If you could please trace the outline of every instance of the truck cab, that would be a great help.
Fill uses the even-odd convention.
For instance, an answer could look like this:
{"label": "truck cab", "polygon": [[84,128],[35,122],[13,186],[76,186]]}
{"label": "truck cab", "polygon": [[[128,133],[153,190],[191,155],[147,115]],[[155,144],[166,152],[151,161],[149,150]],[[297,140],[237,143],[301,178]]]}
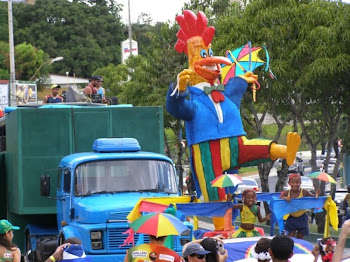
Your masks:
{"label": "truck cab", "polygon": [[[57,226],[58,244],[62,244],[67,238],[76,237],[82,240],[86,254],[92,256],[94,261],[120,261],[124,258],[126,251],[131,245],[122,246],[127,235],[122,234],[129,229],[128,222],[126,217],[136,204],[140,198],[159,197],[173,197],[179,194],[175,167],[171,159],[161,154],[141,151],[141,147],[135,138],[105,138],[96,140],[93,145],[93,152],[79,153],[69,155],[60,160],[56,194],[57,208]],[[183,244],[191,240],[192,230],[192,224],[186,223],[190,230],[182,236],[174,238],[172,248],[176,251],[181,252]],[[44,177],[41,184],[41,192],[49,192],[48,188],[50,180]],[[148,240],[148,237],[141,237],[137,234],[134,241],[138,244],[143,243],[144,239]],[[38,247],[38,238],[36,243]]]}

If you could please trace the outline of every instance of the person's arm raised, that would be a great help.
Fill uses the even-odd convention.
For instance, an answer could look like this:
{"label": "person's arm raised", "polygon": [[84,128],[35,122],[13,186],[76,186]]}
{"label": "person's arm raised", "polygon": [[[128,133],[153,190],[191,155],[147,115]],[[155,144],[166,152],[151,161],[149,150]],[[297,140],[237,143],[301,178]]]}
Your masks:
{"label": "person's arm raised", "polygon": [[346,220],[343,225],[338,239],[336,248],[332,258],[332,262],[338,262],[342,261],[344,252],[344,249],[347,237],[350,235],[350,220]]}

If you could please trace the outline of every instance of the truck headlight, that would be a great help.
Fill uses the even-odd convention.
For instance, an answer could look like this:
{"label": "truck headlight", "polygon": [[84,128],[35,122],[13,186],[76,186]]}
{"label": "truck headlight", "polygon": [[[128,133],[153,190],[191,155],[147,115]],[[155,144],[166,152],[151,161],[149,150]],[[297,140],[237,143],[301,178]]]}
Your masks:
{"label": "truck headlight", "polygon": [[91,231],[90,236],[92,241],[93,240],[101,240],[102,238],[102,232],[100,231]]}
{"label": "truck headlight", "polygon": [[91,248],[94,250],[98,249],[102,249],[103,248],[102,243],[101,241],[93,241],[95,242],[91,242]]}
{"label": "truck headlight", "polygon": [[90,232],[91,244],[91,248],[94,250],[98,249],[102,249],[103,248],[102,239],[102,231],[92,231]]}

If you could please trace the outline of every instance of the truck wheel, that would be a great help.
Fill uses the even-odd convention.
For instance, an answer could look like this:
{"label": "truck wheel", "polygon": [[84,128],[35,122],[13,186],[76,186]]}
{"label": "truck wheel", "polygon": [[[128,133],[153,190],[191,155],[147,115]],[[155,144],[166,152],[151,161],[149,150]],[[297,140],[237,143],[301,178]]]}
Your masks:
{"label": "truck wheel", "polygon": [[24,257],[26,262],[32,262],[36,261],[35,253],[36,252],[32,251],[31,243],[29,235],[29,232],[27,232],[26,235],[26,250],[25,257]]}
{"label": "truck wheel", "polygon": [[60,245],[64,244],[65,238],[63,234],[61,233],[60,233],[58,241],[58,245],[60,246]]}

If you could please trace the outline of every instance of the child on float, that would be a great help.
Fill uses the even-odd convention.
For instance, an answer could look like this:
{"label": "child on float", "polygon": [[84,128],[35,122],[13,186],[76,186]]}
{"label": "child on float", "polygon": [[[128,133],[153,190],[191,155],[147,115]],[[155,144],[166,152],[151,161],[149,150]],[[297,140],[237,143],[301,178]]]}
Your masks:
{"label": "child on float", "polygon": [[241,223],[239,229],[234,232],[232,236],[233,238],[244,237],[261,236],[261,234],[254,228],[256,219],[256,216],[260,222],[264,222],[270,219],[270,213],[266,217],[262,217],[260,211],[260,207],[256,205],[256,194],[254,190],[250,189],[243,190],[242,196],[243,204],[234,204],[233,209],[240,209]]}
{"label": "child on float", "polygon": [[[286,219],[285,225],[285,229],[288,233],[289,236],[298,238],[299,239],[303,239],[304,236],[309,234],[308,216],[306,214],[306,210],[302,209],[292,213],[285,216],[284,219]],[[301,179],[300,174],[294,173],[289,176],[288,185],[289,183],[290,189],[288,190],[282,191],[280,198],[285,200],[289,202],[293,199],[305,197],[315,197],[317,198],[320,193],[320,189],[318,188],[315,195],[311,193],[307,190],[301,188]]]}

